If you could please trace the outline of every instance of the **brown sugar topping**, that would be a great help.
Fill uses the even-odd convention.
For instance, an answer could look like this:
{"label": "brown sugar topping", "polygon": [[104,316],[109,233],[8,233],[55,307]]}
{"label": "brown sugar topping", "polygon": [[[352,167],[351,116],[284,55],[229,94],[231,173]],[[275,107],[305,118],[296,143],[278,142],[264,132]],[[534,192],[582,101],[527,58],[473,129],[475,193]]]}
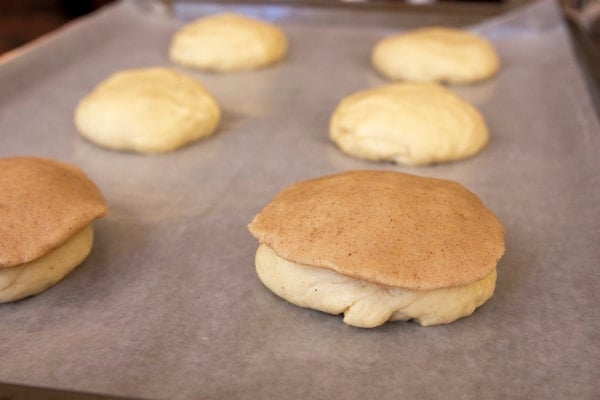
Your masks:
{"label": "brown sugar topping", "polygon": [[281,257],[296,263],[329,269],[353,278],[389,286],[420,290],[433,289],[463,285],[482,279],[491,273],[504,252],[504,228],[492,212],[486,208],[478,197],[456,182],[387,171],[353,171],[297,183],[285,189],[257,215],[249,226],[251,232],[260,242],[269,246]]}
{"label": "brown sugar topping", "polygon": [[92,181],[83,174],[77,167],[53,160],[33,157],[16,157],[0,159],[0,267],[10,267],[35,260],[63,244],[66,240],[96,219],[106,214],[107,206],[102,195]]}

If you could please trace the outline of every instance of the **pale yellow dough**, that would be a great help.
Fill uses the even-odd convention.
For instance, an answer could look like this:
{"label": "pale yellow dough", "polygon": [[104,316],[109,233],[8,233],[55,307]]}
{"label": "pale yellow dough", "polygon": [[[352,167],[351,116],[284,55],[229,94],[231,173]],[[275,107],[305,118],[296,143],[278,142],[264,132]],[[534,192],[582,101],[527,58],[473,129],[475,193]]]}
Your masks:
{"label": "pale yellow dough", "polygon": [[429,82],[470,83],[490,78],[496,74],[500,65],[499,57],[490,42],[483,38],[463,30],[457,29],[435,27],[420,29],[392,36],[384,39],[377,43],[372,54],[372,63],[375,69],[389,79],[419,82]]}
{"label": "pale yellow dough", "polygon": [[226,72],[259,68],[276,62],[282,59],[287,51],[287,40],[285,34],[276,26],[266,22],[233,13],[222,13],[201,18],[189,24],[176,33],[172,41],[170,49],[170,57],[172,61],[191,67],[219,72]]}
{"label": "pale yellow dough", "polygon": [[37,294],[49,288],[61,280],[87,257],[91,250],[93,242],[93,228],[90,224],[67,240],[64,244],[41,257],[33,261],[12,267],[0,268],[0,303],[12,302],[30,296]]}
{"label": "pale yellow dough", "polygon": [[255,263],[258,276],[265,286],[277,295],[298,306],[314,309],[333,314],[344,313],[344,322],[349,325],[366,328],[376,327],[388,321],[416,319],[422,326],[428,326],[449,323],[459,318],[470,315],[493,295],[496,279],[496,269],[486,277],[473,283],[462,286],[420,291],[389,287],[350,278],[328,269],[302,265],[288,261],[280,257],[268,246],[261,244],[256,253]]}
{"label": "pale yellow dough", "polygon": [[99,145],[118,150],[129,150],[145,153],[160,153],[174,150],[184,145],[214,133],[220,119],[220,108],[214,99],[202,85],[191,77],[166,68],[150,68],[121,71],[113,75],[96,87],[94,91],[81,100],[76,110],[75,124],[82,135]]}
{"label": "pale yellow dough", "polygon": [[357,157],[375,161],[393,161],[400,164],[415,165],[452,161],[468,157],[480,151],[488,142],[489,134],[484,118],[476,108],[440,85],[431,83],[397,83],[359,92],[344,98],[333,113],[330,123],[330,137],[344,152]]}

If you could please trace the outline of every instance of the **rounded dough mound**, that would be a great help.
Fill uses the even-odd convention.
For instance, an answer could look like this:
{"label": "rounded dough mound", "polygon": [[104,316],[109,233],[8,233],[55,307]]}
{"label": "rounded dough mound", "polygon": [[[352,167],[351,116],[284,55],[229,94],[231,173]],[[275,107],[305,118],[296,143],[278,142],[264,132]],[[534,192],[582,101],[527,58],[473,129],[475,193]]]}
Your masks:
{"label": "rounded dough mound", "polygon": [[252,69],[262,67],[280,61],[287,53],[287,40],[285,35],[278,27],[263,21],[232,13],[221,13],[201,18],[186,26],[176,33],[172,41],[170,49],[170,58],[175,62],[191,67],[221,72]]}
{"label": "rounded dough mound", "polygon": [[295,305],[334,314],[344,313],[344,322],[349,325],[366,328],[376,327],[389,321],[416,319],[422,326],[428,326],[448,323],[469,315],[493,295],[496,279],[496,269],[481,280],[462,286],[421,291],[384,286],[354,279],[330,270],[293,263],[278,256],[272,249],[262,244],[257,250],[255,261],[257,274],[262,283],[274,293]]}
{"label": "rounded dough mound", "polygon": [[487,144],[489,136],[487,127],[483,117],[477,109],[440,85],[431,83],[397,83],[359,92],[344,98],[333,113],[330,123],[330,137],[344,152],[357,157],[375,161],[393,161],[400,164],[419,165],[457,160],[471,156],[481,150]]}
{"label": "rounded dough mound", "polygon": [[220,119],[220,109],[216,102],[200,83],[190,77],[166,68],[151,68],[121,71],[111,76],[100,84],[88,95],[81,100],[76,110],[75,124],[82,135],[99,145],[118,150],[129,150],[145,153],[160,153],[174,150],[188,143],[210,135],[215,131]]}
{"label": "rounded dough mound", "polygon": [[92,221],[106,215],[107,207],[104,198],[93,182],[78,168],[72,165],[49,159],[34,157],[14,157],[0,160],[0,303],[13,301],[42,292],[59,281],[85,259],[91,250],[93,239]]}
{"label": "rounded dough mound", "polygon": [[437,27],[420,29],[386,38],[377,43],[372,54],[372,63],[376,70],[389,79],[422,82],[442,81],[452,83],[470,83],[490,78],[497,73],[500,63],[498,55],[489,41],[463,30]]}
{"label": "rounded dough mound", "polygon": [[0,268],[0,303],[11,302],[40,293],[57,283],[82,262],[89,254],[92,248],[93,240],[93,228],[90,224],[67,240],[64,244],[35,260],[30,262],[7,268]]}

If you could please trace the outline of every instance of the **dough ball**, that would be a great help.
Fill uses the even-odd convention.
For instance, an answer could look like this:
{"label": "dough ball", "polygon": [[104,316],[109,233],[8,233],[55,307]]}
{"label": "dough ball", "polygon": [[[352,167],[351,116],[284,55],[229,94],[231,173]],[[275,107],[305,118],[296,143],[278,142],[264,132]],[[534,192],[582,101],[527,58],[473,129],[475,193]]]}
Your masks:
{"label": "dough ball", "polygon": [[189,143],[214,133],[220,119],[220,109],[216,102],[203,86],[191,77],[166,68],[151,68],[121,71],[111,76],[100,84],[88,95],[81,100],[76,110],[75,123],[81,134],[98,145],[117,150],[129,150],[144,153],[160,153],[174,150]]}
{"label": "dough ball", "polygon": [[285,34],[277,27],[269,23],[237,14],[229,13],[222,13],[201,18],[189,24],[176,33],[172,41],[170,49],[170,57],[172,61],[190,67],[219,72],[226,72],[253,69],[269,65],[281,60],[287,53],[287,40]]}
{"label": "dough ball", "polygon": [[353,156],[374,161],[393,161],[399,164],[412,165],[421,165],[458,160],[468,157],[480,151],[488,141],[489,133],[484,119],[476,108],[438,84],[426,83],[397,83],[359,92],[344,98],[334,112],[330,122],[330,138],[345,152]]}
{"label": "dough ball", "polygon": [[504,229],[501,223],[477,196],[456,182],[387,171],[351,171],[296,183],[283,190],[257,214],[249,226],[250,231],[260,244],[255,259],[257,274],[267,288],[294,304],[335,314],[344,313],[346,324],[362,327],[375,327],[389,320],[417,319],[422,326],[447,323],[470,314],[492,296],[495,286],[497,264],[504,252]]}
{"label": "dough ball", "polygon": [[485,39],[463,30],[436,27],[434,28],[425,28],[396,35],[386,38],[377,43],[372,54],[372,63],[375,69],[389,79],[419,82],[429,82],[470,83],[490,78],[497,73],[500,63],[498,55],[490,42]]}
{"label": "dough ball", "polygon": [[48,159],[33,157],[14,157],[0,160],[0,209],[0,276],[0,303],[13,301],[41,292],[59,281],[86,258],[92,248],[93,234],[92,222],[106,214],[107,208],[104,198],[92,181],[75,166]]}

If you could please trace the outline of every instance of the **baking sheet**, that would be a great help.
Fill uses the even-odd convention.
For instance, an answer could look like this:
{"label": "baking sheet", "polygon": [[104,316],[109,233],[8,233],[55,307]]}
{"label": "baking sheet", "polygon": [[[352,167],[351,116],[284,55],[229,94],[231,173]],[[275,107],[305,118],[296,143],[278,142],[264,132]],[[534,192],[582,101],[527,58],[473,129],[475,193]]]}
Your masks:
{"label": "baking sheet", "polygon": [[[60,284],[36,297],[0,307],[0,381],[141,398],[312,398],[377,399],[596,398],[600,397],[600,230],[599,125],[554,2],[543,1],[473,28],[494,40],[504,63],[500,76],[486,83],[450,88],[478,106],[487,119],[492,137],[488,147],[476,157],[452,164],[415,168],[370,163],[345,156],[327,139],[328,118],[341,97],[360,89],[386,83],[369,68],[368,55],[375,41],[389,33],[420,23],[431,23],[432,15],[398,16],[398,23],[377,24],[390,12],[370,11],[341,20],[342,12],[302,7],[297,20],[291,7],[256,6],[244,9],[281,24],[289,35],[292,50],[286,62],[261,71],[219,75],[187,71],[205,84],[223,106],[224,116],[218,135],[167,155],[147,156],[104,150],[79,137],[71,121],[77,101],[110,73],[125,68],[170,64],[165,54],[171,35],[182,24],[147,2],[123,2],[73,25],[41,45],[0,65],[0,157],[24,154],[51,157],[80,165],[102,190],[110,206],[110,215],[96,223],[95,245],[90,257]],[[252,268],[256,244],[245,225],[279,190],[295,181],[351,169],[389,169],[456,180],[476,192],[507,226],[507,251],[500,263],[495,296],[472,316],[446,326],[427,328],[403,321],[368,330],[346,327],[340,318],[296,307],[273,295],[260,284]],[[207,5],[186,12],[214,11],[214,6]]]}

